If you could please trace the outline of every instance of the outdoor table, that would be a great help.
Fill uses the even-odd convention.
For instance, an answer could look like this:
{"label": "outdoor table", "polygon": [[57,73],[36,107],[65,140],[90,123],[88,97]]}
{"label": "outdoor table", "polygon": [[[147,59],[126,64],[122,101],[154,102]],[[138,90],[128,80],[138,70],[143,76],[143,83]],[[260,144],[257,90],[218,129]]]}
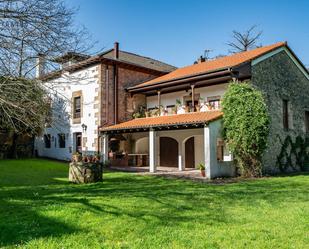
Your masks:
{"label": "outdoor table", "polygon": [[132,154],[128,154],[129,157],[133,157],[133,165],[140,167],[141,166],[145,166],[147,165],[144,165],[148,163],[143,163],[147,161],[147,158],[149,155],[145,153],[134,153]]}

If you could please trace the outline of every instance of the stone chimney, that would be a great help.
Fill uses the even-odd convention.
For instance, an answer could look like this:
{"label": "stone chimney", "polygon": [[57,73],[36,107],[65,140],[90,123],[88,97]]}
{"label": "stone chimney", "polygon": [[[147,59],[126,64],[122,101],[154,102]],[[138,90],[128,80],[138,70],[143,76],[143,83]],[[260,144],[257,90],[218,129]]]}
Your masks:
{"label": "stone chimney", "polygon": [[114,44],[114,59],[119,59],[119,44],[120,43],[116,42]]}
{"label": "stone chimney", "polygon": [[41,54],[39,54],[37,55],[36,64],[36,78],[40,78],[44,75],[45,71],[45,67],[46,63],[45,58],[46,60],[45,55]]}

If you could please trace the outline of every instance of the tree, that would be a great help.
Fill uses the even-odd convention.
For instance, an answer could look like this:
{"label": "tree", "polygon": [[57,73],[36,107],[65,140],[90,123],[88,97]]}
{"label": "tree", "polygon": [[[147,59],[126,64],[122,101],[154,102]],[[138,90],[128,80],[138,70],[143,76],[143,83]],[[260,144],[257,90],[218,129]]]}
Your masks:
{"label": "tree", "polygon": [[39,78],[35,78],[35,69],[38,65],[38,58],[42,59],[44,57],[45,71],[57,69],[54,59],[68,52],[83,53],[89,50],[94,44],[86,41],[90,41],[90,37],[87,32],[83,27],[76,27],[73,22],[74,16],[76,10],[68,8],[62,0],[0,0],[0,130],[13,131],[13,145],[11,151],[16,150],[15,146],[17,137],[22,133],[26,133],[33,136],[39,133],[44,127],[47,116],[49,112],[49,99],[47,94],[53,94],[53,88],[44,83],[43,85]]}
{"label": "tree", "polygon": [[17,133],[26,133],[34,135],[38,134],[47,120],[46,119],[48,115],[50,107],[46,90],[37,81],[29,80],[22,78],[14,78],[0,77],[0,127],[4,130],[13,130]]}
{"label": "tree", "polygon": [[236,164],[240,171],[241,175],[246,176],[252,176],[256,177],[261,175],[261,161],[262,155],[267,145],[267,139],[269,132],[269,117],[266,105],[261,92],[257,90],[248,82],[246,83],[231,83],[223,98],[222,109],[224,114],[223,119],[224,135],[229,148],[233,154]]}
{"label": "tree", "polygon": [[256,30],[257,26],[253,24],[253,26],[244,32],[236,31],[237,30],[232,31],[232,40],[226,43],[232,49],[228,52],[234,53],[246,51],[250,49],[258,47],[257,43],[259,39],[262,34],[262,31],[258,31]]}
{"label": "tree", "polygon": [[[73,18],[76,10],[67,8],[62,0],[0,0],[0,75],[19,77],[31,77],[37,64],[37,60],[38,55],[43,55],[49,61],[54,61],[52,59],[69,51],[78,52],[86,51],[93,45],[85,42],[90,40],[87,31],[83,28],[74,28]],[[53,68],[53,62],[48,65]]]}

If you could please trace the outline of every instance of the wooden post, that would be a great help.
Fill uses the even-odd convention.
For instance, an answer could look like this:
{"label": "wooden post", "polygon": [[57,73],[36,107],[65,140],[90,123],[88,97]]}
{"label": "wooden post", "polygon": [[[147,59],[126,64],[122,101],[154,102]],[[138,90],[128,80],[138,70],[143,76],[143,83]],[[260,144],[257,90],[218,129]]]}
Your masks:
{"label": "wooden post", "polygon": [[192,105],[193,111],[195,107],[194,104],[195,97],[194,90],[194,85],[191,85],[191,91],[192,95],[191,98],[192,96],[191,102],[192,100]]}
{"label": "wooden post", "polygon": [[158,91],[157,90],[158,98],[158,102],[159,116],[161,113],[161,94],[160,93],[162,92]]}

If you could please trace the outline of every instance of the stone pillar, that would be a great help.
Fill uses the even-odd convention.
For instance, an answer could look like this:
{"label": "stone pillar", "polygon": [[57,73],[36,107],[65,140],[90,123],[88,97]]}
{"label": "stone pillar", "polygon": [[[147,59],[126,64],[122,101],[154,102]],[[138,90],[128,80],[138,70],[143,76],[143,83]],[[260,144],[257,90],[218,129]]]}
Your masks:
{"label": "stone pillar", "polygon": [[204,154],[204,162],[205,166],[206,178],[210,179],[211,177],[211,154],[210,137],[210,130],[208,126],[205,126],[203,129],[203,136]]}
{"label": "stone pillar", "polygon": [[154,130],[150,130],[149,133],[149,171],[152,173],[156,172],[156,155],[156,132]]}
{"label": "stone pillar", "polygon": [[109,140],[108,142],[109,138],[108,134],[104,134],[102,137],[102,146],[103,162],[107,161],[108,159],[109,147],[108,149]]}

